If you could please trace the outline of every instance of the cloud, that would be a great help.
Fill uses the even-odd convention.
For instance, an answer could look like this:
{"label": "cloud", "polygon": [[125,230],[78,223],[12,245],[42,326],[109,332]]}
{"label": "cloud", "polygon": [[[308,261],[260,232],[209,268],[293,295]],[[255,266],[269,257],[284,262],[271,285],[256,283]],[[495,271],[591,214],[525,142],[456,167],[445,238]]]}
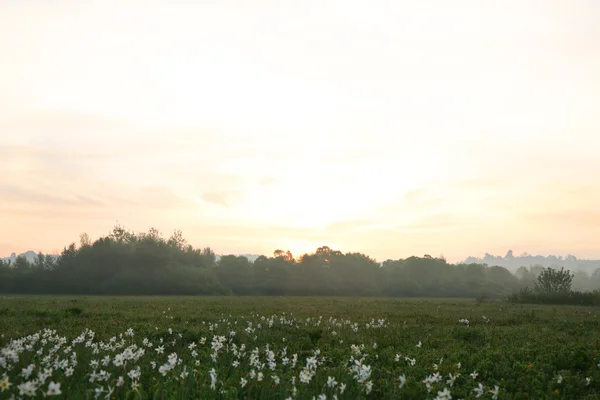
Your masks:
{"label": "cloud", "polygon": [[194,201],[186,197],[177,194],[172,188],[163,186],[145,186],[135,190],[130,194],[124,194],[125,198],[128,199],[134,203],[136,207],[146,208],[167,209],[188,209],[197,205]]}
{"label": "cloud", "polygon": [[260,186],[271,186],[276,184],[280,181],[276,178],[272,177],[263,177],[262,179],[261,177],[258,183]]}
{"label": "cloud", "polygon": [[375,226],[375,221],[366,220],[347,220],[334,222],[326,225],[325,230],[338,231],[353,231],[371,228]]}
{"label": "cloud", "polygon": [[241,200],[243,193],[237,190],[224,190],[222,191],[214,191],[206,192],[201,195],[202,199],[210,203],[226,207],[233,205]]}
{"label": "cloud", "polygon": [[493,189],[497,189],[509,186],[511,182],[510,179],[504,178],[505,179],[490,177],[469,178],[471,179],[458,180],[444,185],[450,189],[454,189],[461,190],[467,189],[471,190],[476,189],[480,190]]}
{"label": "cloud", "polygon": [[61,193],[57,191],[50,193],[13,184],[0,184],[0,191],[3,195],[0,204],[15,204],[22,205],[26,204],[30,205],[34,204],[51,206],[52,207],[70,206],[85,207],[104,206],[107,204],[102,200],[85,195],[69,193]]}
{"label": "cloud", "polygon": [[584,198],[589,198],[594,200],[598,199],[600,200],[600,184],[593,184],[589,185],[582,185],[565,190],[572,195]]}
{"label": "cloud", "polygon": [[595,231],[599,234],[600,220],[600,209],[585,210],[577,209],[571,210],[540,212],[532,212],[522,213],[517,217],[521,222],[539,229],[550,229],[554,231],[574,232],[578,235],[586,235]]}
{"label": "cloud", "polygon": [[[48,149],[56,149],[65,150],[78,148],[80,152],[82,147],[93,144],[97,146],[118,139],[122,139],[132,132],[132,126],[123,119],[96,114],[66,111],[50,111],[35,110],[21,113],[0,118],[0,130],[8,133],[6,145],[25,145],[29,147],[44,147]],[[58,135],[61,140],[53,140],[53,135]]]}
{"label": "cloud", "polygon": [[169,187],[155,186],[146,186],[138,188],[129,188],[116,185],[105,188],[93,188],[93,183],[88,187],[74,188],[67,191],[56,190],[47,187],[36,189],[24,185],[6,184],[0,185],[0,191],[3,195],[0,199],[0,214],[41,219],[102,218],[114,218],[114,216],[133,211],[148,210],[188,210],[198,206],[194,201],[179,195]]}
{"label": "cloud", "polygon": [[410,190],[404,194],[403,199],[405,201],[412,204],[420,202],[431,198],[431,189],[423,187]]}
{"label": "cloud", "polygon": [[49,144],[3,144],[0,148],[0,161],[5,161],[8,159],[12,161],[24,158],[33,158],[51,161],[67,158],[78,161],[108,161],[115,155],[109,151],[102,152],[95,148],[92,151],[79,148],[72,149],[60,147],[54,147]]}
{"label": "cloud", "polygon": [[[102,220],[179,227],[183,222],[212,245],[306,240],[378,246],[452,247],[486,246],[490,238],[545,236],[558,225],[569,244],[593,233],[600,192],[592,188],[576,190],[576,185],[592,184],[598,165],[598,58],[592,50],[598,41],[597,9],[586,7],[532,7],[519,3],[508,7],[441,9],[411,5],[374,10],[359,6],[313,14],[309,8],[294,7],[284,12],[270,7],[168,6],[139,8],[127,0],[96,7],[82,6],[77,19],[70,18],[68,7],[50,7],[42,13],[30,13],[31,4],[23,7],[0,1],[0,19],[9,31],[0,40],[5,57],[0,94],[0,220],[6,221],[0,235],[24,243],[35,240],[63,244],[57,229],[86,229]],[[107,23],[115,28],[98,37],[97,32]],[[160,33],[154,27],[157,20],[169,27]],[[136,16],[135,30],[123,15]],[[507,30],[504,22],[509,15],[515,23]],[[190,47],[200,51],[190,58]],[[435,24],[419,23],[434,18]]]}
{"label": "cloud", "polygon": [[474,224],[476,221],[465,216],[461,216],[454,214],[431,214],[419,218],[414,222],[406,225],[404,229],[411,230],[447,230],[453,228],[464,228],[468,225]]}
{"label": "cloud", "polygon": [[422,213],[420,212],[434,211],[450,201],[449,197],[444,195],[443,186],[432,186],[434,185],[414,188],[404,192],[404,193],[390,197],[384,205],[378,210],[382,217],[392,218],[395,216],[406,216],[407,214]]}

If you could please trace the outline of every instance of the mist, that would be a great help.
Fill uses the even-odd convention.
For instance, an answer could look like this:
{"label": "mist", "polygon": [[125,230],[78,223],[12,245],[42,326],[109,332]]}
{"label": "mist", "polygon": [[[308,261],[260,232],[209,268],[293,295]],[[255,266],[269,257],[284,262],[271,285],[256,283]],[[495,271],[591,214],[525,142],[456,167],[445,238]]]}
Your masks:
{"label": "mist", "polygon": [[481,259],[470,257],[464,262],[451,264],[442,257],[423,256],[379,262],[365,254],[354,252],[342,252],[323,245],[313,252],[295,256],[288,250],[275,250],[272,256],[232,255],[217,256],[210,247],[196,248],[189,244],[180,231],[176,231],[167,239],[156,229],[136,234],[117,225],[109,234],[92,241],[86,233],[81,235],[79,244],[71,243],[57,256],[38,254],[35,258],[19,256],[8,261],[0,259],[0,293],[119,295],[239,295],[294,296],[368,296],[391,297],[458,297],[484,299],[503,298],[533,285],[544,266],[560,267],[585,266],[574,270],[573,289],[588,291],[600,288],[600,266],[597,261],[581,261],[570,255],[566,258],[523,255],[515,258],[510,251],[505,258],[488,255]]}

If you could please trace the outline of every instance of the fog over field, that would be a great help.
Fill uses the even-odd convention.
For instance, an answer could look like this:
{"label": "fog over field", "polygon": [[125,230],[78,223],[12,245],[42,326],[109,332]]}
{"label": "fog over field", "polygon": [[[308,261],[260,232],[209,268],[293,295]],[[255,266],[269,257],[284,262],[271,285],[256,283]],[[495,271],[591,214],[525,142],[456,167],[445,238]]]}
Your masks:
{"label": "fog over field", "polygon": [[526,254],[516,257],[509,251],[505,257],[494,257],[488,254],[483,259],[469,258],[464,262],[450,263],[442,256],[434,257],[430,255],[394,259],[378,260],[360,252],[345,252],[323,245],[312,252],[296,255],[287,250],[276,250],[270,256],[230,255],[218,255],[209,247],[197,248],[188,243],[180,230],[166,238],[156,229],[136,233],[118,225],[108,234],[93,240],[86,234],[81,234],[79,243],[71,243],[58,255],[28,254],[0,262],[0,293],[129,294],[263,295],[429,297],[505,298],[542,287],[541,279],[547,273],[566,269],[569,278],[548,278],[548,282],[555,281],[557,286],[546,287],[542,292],[556,292],[566,295],[572,291],[587,292],[588,300],[551,300],[562,302],[600,302],[600,267],[597,261],[579,260],[575,256],[559,257],[530,256]]}

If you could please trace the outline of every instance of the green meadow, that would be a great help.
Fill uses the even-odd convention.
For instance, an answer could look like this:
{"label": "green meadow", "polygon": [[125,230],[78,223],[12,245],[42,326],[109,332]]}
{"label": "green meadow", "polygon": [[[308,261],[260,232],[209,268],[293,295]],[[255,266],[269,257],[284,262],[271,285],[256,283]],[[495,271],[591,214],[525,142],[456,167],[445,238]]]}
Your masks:
{"label": "green meadow", "polygon": [[299,297],[88,297],[66,296],[5,296],[0,299],[0,370],[2,398],[41,398],[55,395],[59,398],[221,399],[246,398],[338,399],[374,398],[463,399],[480,398],[516,399],[563,398],[600,398],[600,341],[597,309],[589,307],[515,305],[499,301],[479,302],[461,299],[398,299]]}

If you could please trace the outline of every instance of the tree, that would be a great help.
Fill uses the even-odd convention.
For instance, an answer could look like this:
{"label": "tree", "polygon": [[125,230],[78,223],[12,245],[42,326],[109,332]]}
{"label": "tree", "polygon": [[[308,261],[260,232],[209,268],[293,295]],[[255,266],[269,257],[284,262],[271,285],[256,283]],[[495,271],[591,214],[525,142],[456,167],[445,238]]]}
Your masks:
{"label": "tree", "polygon": [[274,251],[274,258],[278,258],[288,262],[294,262],[294,258],[292,254],[289,250],[285,251],[279,249]]}
{"label": "tree", "polygon": [[86,247],[87,246],[91,246],[92,242],[89,235],[86,233],[81,233],[80,236],[80,248]]}
{"label": "tree", "polygon": [[174,248],[179,250],[183,250],[187,245],[187,242],[185,238],[184,238],[181,230],[175,230],[173,234],[169,239],[167,243]]}
{"label": "tree", "polygon": [[542,268],[535,284],[535,291],[542,293],[567,293],[571,291],[571,287],[574,275],[571,274],[569,270],[565,271],[563,266],[560,271],[550,268]]}
{"label": "tree", "polygon": [[45,256],[43,253],[39,252],[36,257],[33,264],[33,267],[39,270],[43,270],[45,267],[46,261]]}
{"label": "tree", "polygon": [[29,269],[31,265],[30,264],[27,259],[23,256],[18,256],[14,264],[14,268],[19,269]]}
{"label": "tree", "polygon": [[135,238],[135,236],[133,232],[129,232],[123,227],[119,225],[116,225],[113,229],[113,230],[109,236],[110,238],[114,240],[118,243],[132,243]]}

